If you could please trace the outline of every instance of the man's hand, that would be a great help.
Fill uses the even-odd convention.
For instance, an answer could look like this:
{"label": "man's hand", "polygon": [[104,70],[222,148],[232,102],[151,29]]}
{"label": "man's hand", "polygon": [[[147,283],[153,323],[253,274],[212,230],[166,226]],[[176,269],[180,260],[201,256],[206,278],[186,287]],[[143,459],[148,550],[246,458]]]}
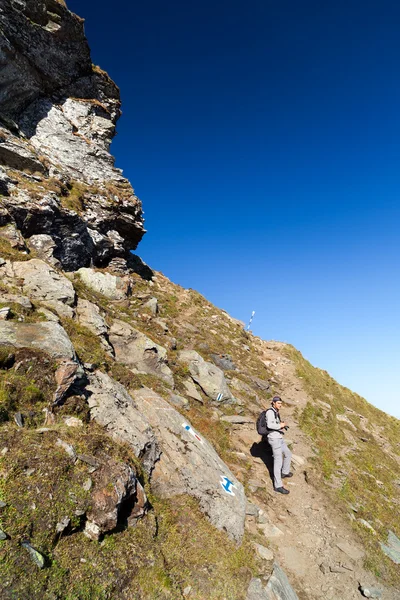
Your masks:
{"label": "man's hand", "polygon": [[280,429],[281,428],[282,429],[286,427],[286,423],[285,422],[281,422],[280,426],[281,425]]}

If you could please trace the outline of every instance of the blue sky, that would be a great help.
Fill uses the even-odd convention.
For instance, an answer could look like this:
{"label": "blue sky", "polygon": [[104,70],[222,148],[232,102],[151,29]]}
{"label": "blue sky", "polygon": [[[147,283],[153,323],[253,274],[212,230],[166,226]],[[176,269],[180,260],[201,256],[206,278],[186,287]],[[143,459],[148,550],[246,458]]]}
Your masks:
{"label": "blue sky", "polygon": [[400,290],[399,273],[400,244],[399,237],[400,81],[397,68],[400,62],[400,5],[395,1],[277,2],[266,0],[204,0],[200,3],[151,1],[144,3],[115,0],[112,11],[105,1],[69,0],[68,7],[86,18],[86,31],[92,50],[92,61],[106,69],[121,88],[123,112],[112,151],[143,202],[148,232],[137,250],[144,260],[180,285],[197,289],[215,304],[245,321],[255,309],[253,332],[264,338],[291,342],[315,365],[328,370],[335,378],[386,411],[400,418],[400,394],[397,386]]}

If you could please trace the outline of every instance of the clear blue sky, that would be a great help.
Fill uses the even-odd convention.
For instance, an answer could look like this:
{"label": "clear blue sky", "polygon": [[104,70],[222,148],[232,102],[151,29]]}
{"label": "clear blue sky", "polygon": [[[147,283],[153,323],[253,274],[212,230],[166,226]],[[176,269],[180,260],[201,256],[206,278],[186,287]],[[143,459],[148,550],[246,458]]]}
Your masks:
{"label": "clear blue sky", "polygon": [[108,71],[121,88],[124,112],[112,150],[143,202],[148,232],[137,251],[145,261],[177,283],[198,290],[211,301],[244,321],[256,310],[252,331],[263,338],[291,342],[314,364],[386,411],[400,418],[399,368],[400,148],[400,4],[395,0],[273,2],[269,0],[150,1],[146,2],[69,0],[68,7],[86,18],[86,31],[92,50],[93,61]]}

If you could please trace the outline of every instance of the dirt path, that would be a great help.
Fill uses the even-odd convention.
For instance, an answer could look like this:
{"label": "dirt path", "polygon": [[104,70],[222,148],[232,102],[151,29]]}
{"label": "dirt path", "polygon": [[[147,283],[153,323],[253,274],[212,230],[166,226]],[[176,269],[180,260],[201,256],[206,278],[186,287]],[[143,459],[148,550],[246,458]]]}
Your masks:
{"label": "dirt path", "polygon": [[[277,561],[285,570],[292,584],[302,599],[319,600],[355,600],[361,598],[359,583],[380,589],[384,600],[400,600],[399,591],[386,589],[368,572],[363,567],[364,550],[352,531],[351,524],[335,508],[322,490],[305,476],[309,459],[313,454],[310,442],[302,432],[293,416],[295,407],[304,408],[309,398],[302,388],[291,361],[281,355],[280,350],[284,344],[272,342],[262,342],[263,358],[275,372],[283,398],[290,400],[293,404],[283,409],[284,417],[291,425],[287,436],[291,442],[294,456],[293,465],[294,477],[284,482],[291,494],[283,496],[275,492],[263,458],[252,456],[250,450],[254,442],[258,443],[260,439],[254,429],[239,427],[232,438],[236,440],[237,451],[244,453],[253,464],[248,481],[254,493],[248,499],[266,513],[261,519],[264,523],[257,523],[256,517],[249,517],[246,525],[250,530],[262,532]],[[262,496],[268,499],[261,503],[258,484],[264,485]]]}

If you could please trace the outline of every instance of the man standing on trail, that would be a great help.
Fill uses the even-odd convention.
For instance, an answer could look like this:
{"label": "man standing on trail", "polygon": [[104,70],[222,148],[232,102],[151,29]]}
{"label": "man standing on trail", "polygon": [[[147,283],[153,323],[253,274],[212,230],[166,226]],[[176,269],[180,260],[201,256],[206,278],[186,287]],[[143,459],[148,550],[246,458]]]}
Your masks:
{"label": "man standing on trail", "polygon": [[266,414],[267,441],[271,447],[273,453],[274,475],[274,488],[276,492],[289,495],[290,491],[283,487],[282,480],[284,478],[292,477],[294,475],[290,471],[291,457],[292,455],[285,442],[283,436],[287,426],[285,422],[281,421],[280,413],[280,409],[282,405],[282,399],[278,396],[274,396],[271,402],[271,408],[267,409]]}

